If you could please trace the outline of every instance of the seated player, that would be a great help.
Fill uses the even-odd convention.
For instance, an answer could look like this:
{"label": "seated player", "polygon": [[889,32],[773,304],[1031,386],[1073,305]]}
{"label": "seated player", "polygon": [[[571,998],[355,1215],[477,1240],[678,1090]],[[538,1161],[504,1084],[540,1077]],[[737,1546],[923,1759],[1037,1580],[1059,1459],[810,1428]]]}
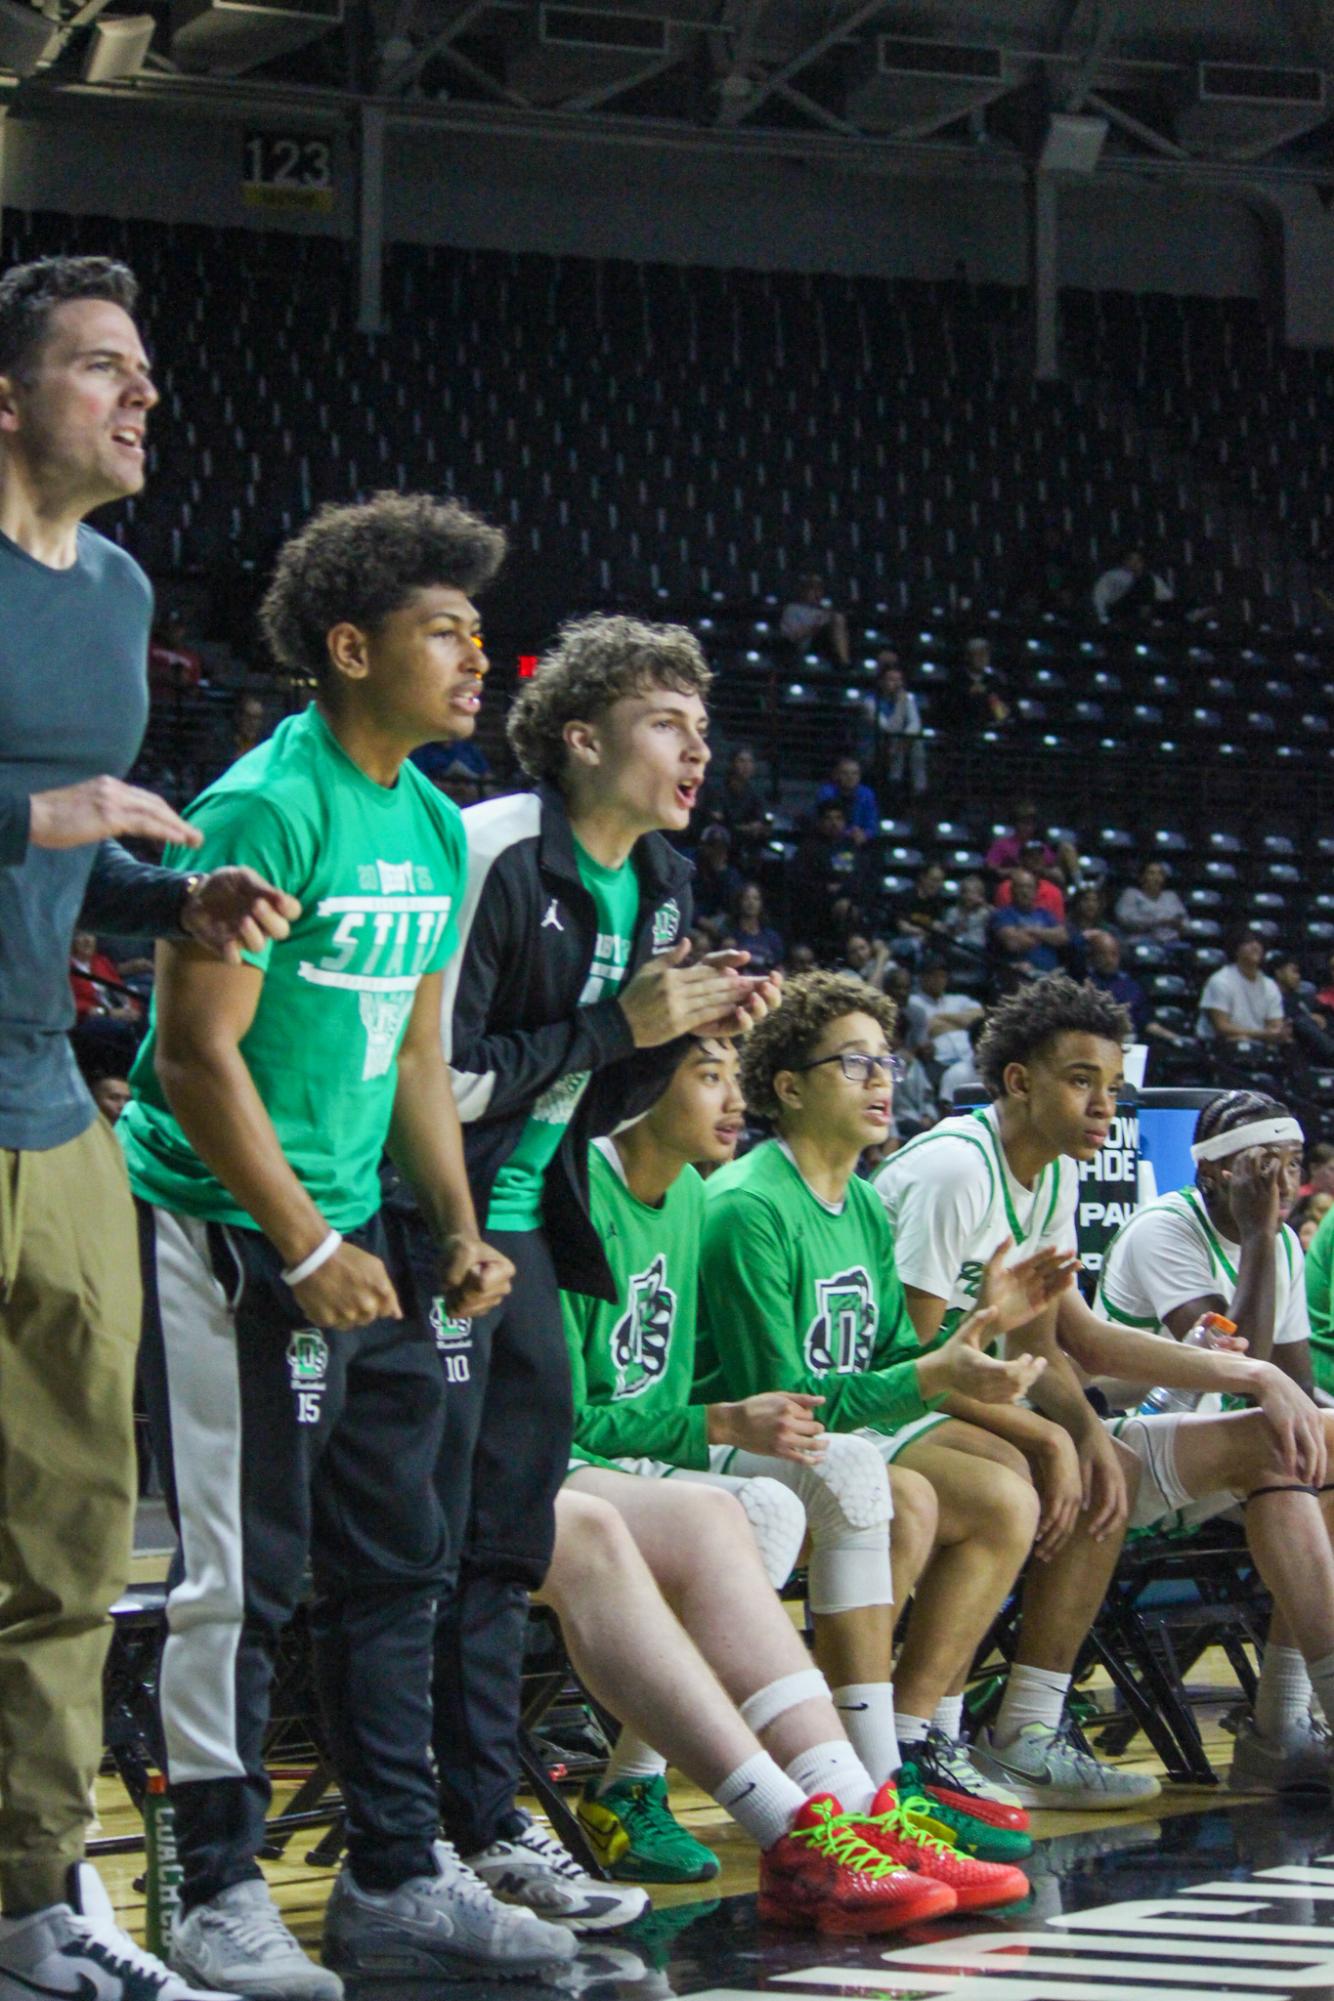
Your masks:
{"label": "seated player", "polygon": [[[646,1116],[611,1139],[595,1140],[590,1157],[592,1217],[609,1255],[616,1296],[611,1302],[567,1292],[562,1297],[576,1408],[573,1457],[566,1489],[625,1493],[625,1475],[673,1484],[636,1491],[636,1507],[650,1519],[669,1512],[682,1483],[702,1483],[735,1493],[750,1522],[773,1588],[786,1583],[810,1526],[810,1599],[816,1654],[842,1708],[861,1700],[858,1683],[884,1680],[892,1641],[888,1487],[881,1458],[864,1440],[826,1435],[815,1412],[823,1399],[778,1392],[731,1403],[690,1406],[704,1185],[692,1163],[730,1161],[745,1125],[736,1050],[730,1039],[692,1040],[664,1095]],[[579,1810],[585,1833],[614,1874],[650,1881],[699,1880],[717,1874],[717,1859],[670,1816],[661,1753],[625,1731],[601,1784],[587,1788]],[[910,1519],[896,1588],[909,1592],[931,1543]]]}
{"label": "seated player", "polygon": [[[1194,1410],[1133,1415],[1156,1378],[1099,1382],[1113,1409],[1131,1411],[1111,1426],[1141,1464],[1131,1527],[1191,1527],[1244,1502],[1248,1544],[1276,1605],[1264,1653],[1254,1717],[1242,1724],[1228,1781],[1233,1790],[1276,1791],[1329,1787],[1334,1774],[1330,1735],[1309,1714],[1313,1681],[1324,1709],[1334,1696],[1334,1566],[1330,1560],[1331,1496],[1293,1482],[1272,1429],[1258,1410],[1222,1412],[1218,1394],[1203,1396]],[[1253,1361],[1273,1361],[1304,1390],[1310,1388],[1309,1326],[1300,1247],[1283,1218],[1295,1198],[1302,1160],[1302,1131],[1280,1103],[1239,1090],[1216,1097],[1200,1114],[1195,1133],[1196,1183],[1146,1206],[1121,1230],[1108,1250],[1095,1303],[1115,1323],[1181,1341],[1205,1312],[1220,1312],[1235,1320]]]}
{"label": "seated player", "polygon": [[1037,1500],[1022,1461],[987,1434],[951,1421],[937,1406],[952,1393],[1010,1401],[1042,1373],[1028,1360],[1000,1365],[979,1350],[984,1337],[1030,1318],[1048,1283],[1065,1284],[1068,1269],[1052,1255],[1005,1274],[997,1258],[985,1277],[994,1297],[933,1356],[922,1357],[906,1314],[883,1207],[855,1171],[862,1150],[883,1141],[891,1123],[894,1003],[846,976],[816,973],[790,983],[783,1007],[751,1031],[741,1053],[741,1073],[748,1108],[771,1122],[775,1136],[707,1182],[701,1260],[702,1333],[696,1395],[741,1398],[774,1389],[823,1396],[822,1420],[836,1433],[854,1432],[873,1443],[888,1465],[897,1515],[904,1495],[925,1489],[935,1514],[934,1551],[916,1588],[911,1625],[895,1669],[894,1688],[866,1680],[847,1716],[849,1733],[868,1761],[896,1757],[894,1710],[904,1757],[901,1784],[928,1791],[963,1842],[983,1853],[1023,1833],[1024,1819],[1011,1795],[982,1778],[958,1743],[964,1678],[1031,1545],[1038,1518]]}
{"label": "seated player", "polygon": [[886,1931],[945,1911],[993,1908],[1027,1896],[1028,1878],[1015,1866],[974,1860],[952,1846],[932,1804],[875,1782],[844,1733],[827,1685],[769,1583],[754,1536],[736,1496],[700,1485],[644,1479],[590,1467],[556,1499],[556,1552],[539,1597],[556,1609],[573,1663],[592,1694],[724,1806],[761,1847],[759,1915],[774,1922],[829,1932]]}
{"label": "seated player", "polygon": [[[1120,1806],[1156,1795],[1156,1779],[1101,1763],[1075,1744],[1063,1719],[1072,1670],[1118,1558],[1138,1474],[1136,1457],[1099,1420],[1064,1349],[1089,1373],[1152,1377],[1169,1387],[1237,1390],[1257,1397],[1289,1471],[1307,1479],[1324,1454],[1314,1408],[1279,1370],[1241,1355],[1145,1345],[1152,1337],[1099,1320],[1070,1285],[1009,1336],[1008,1351],[1044,1357],[1048,1365],[1031,1392],[1035,1409],[952,1398],[948,1410],[1023,1454],[1042,1499],[1035,1565],[1026,1580],[1018,1648],[996,1724],[973,1748],[973,1759],[1030,1805],[1085,1810]],[[1056,974],[1036,982],[995,1009],[977,1049],[978,1068],[994,1102],[981,1111],[951,1118],[906,1146],[882,1167],[875,1184],[890,1220],[910,1317],[926,1353],[948,1336],[979,1297],[987,1260],[1010,1242],[1067,1253],[1074,1248],[1079,1162],[1093,1158],[1111,1128],[1130,1028],[1126,1012],[1097,990]]]}

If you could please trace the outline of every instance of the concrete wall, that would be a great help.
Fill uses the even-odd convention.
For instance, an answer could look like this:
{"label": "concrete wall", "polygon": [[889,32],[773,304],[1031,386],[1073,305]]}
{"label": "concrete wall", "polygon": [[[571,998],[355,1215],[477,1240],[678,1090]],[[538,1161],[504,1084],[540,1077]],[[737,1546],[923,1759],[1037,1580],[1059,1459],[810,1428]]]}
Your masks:
{"label": "concrete wall", "polygon": [[[1022,284],[1025,276],[1025,212],[1022,186],[980,168],[975,177],[945,181],[838,171],[823,161],[801,162],[467,135],[419,127],[390,127],[387,149],[386,239],[676,262],[940,278],[962,260],[974,280]],[[336,144],[337,192],[332,216],[262,215],[242,204],[242,124],[122,104],[63,99],[56,115],[12,115],[3,127],[5,205],[219,225],[353,231],[353,150],[343,135]],[[1239,193],[1097,179],[1062,190],[1058,258],[1060,283],[1103,288],[1259,296],[1267,285],[1264,225]]]}

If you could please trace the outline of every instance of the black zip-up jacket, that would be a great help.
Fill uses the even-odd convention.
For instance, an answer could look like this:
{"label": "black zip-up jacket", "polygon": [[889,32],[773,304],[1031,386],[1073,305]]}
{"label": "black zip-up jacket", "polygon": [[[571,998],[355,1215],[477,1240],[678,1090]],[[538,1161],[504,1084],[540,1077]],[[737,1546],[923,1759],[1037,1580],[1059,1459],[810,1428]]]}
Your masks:
{"label": "black zip-up jacket", "polygon": [[[589,1071],[589,1080],[544,1181],[543,1218],[561,1287],[613,1301],[617,1291],[589,1214],[587,1155],[590,1140],[644,1113],[660,1096],[679,1062],[684,1040],[638,1050],[616,997],[581,1003],[598,937],[595,904],[580,878],[568,815],[558,789],[542,783],[532,790],[467,808],[468,887],[459,918],[459,945],[445,971],[443,1034],[464,1133],[466,1164],[479,1219],[484,1223],[496,1175],[517,1145],[536,1100],[563,1076]],[[633,851],[641,897],[626,982],[647,959],[669,950],[687,933],[691,921],[690,866],[659,833],[640,838]]]}

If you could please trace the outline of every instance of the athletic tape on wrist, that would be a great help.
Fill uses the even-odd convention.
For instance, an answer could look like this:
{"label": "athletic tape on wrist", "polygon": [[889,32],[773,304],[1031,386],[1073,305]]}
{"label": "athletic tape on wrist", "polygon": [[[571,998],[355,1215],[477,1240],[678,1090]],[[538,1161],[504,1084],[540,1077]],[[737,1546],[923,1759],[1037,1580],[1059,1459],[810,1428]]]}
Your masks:
{"label": "athletic tape on wrist", "polygon": [[1195,1163],[1216,1161],[1253,1147],[1289,1144],[1304,1145],[1304,1134],[1297,1120],[1287,1115],[1258,1120],[1192,1144],[1191,1155]]}
{"label": "athletic tape on wrist", "polygon": [[782,1677],[761,1688],[740,1704],[739,1712],[746,1725],[757,1735],[767,1728],[780,1716],[803,1701],[829,1698],[828,1684],[820,1670],[812,1668]]}
{"label": "athletic tape on wrist", "polygon": [[307,1257],[293,1267],[283,1270],[281,1274],[282,1279],[289,1287],[297,1285],[312,1275],[333,1257],[344,1241],[341,1233],[331,1228],[326,1236]]}

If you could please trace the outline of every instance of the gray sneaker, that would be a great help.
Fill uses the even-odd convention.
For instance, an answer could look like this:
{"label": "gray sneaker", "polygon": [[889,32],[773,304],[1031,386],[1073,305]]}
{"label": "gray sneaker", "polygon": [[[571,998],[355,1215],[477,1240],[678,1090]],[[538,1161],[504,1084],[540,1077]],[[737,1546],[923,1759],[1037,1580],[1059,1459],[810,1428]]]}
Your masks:
{"label": "gray sneaker", "polygon": [[620,1884],[588,1875],[554,1835],[529,1818],[521,1831],[467,1858],[467,1865],[505,1902],[523,1907],[539,1916],[578,1932],[597,1933],[630,1924],[643,1915],[649,1904],[648,1892],[636,1885]]}
{"label": "gray sneaker", "polygon": [[1252,1716],[1246,1715],[1240,1723],[1227,1782],[1229,1790],[1245,1793],[1329,1793],[1334,1787],[1334,1741],[1326,1725],[1311,1716],[1304,1717],[1296,1734],[1277,1744],[1261,1735]]}
{"label": "gray sneaker", "polygon": [[502,1903],[484,1881],[461,1861],[450,1843],[436,1842],[437,1875],[413,1878],[391,1893],[361,1889],[346,1864],[340,1872],[327,1906],[324,1931],[324,1960],[346,1973],[375,1977],[404,1978],[526,1975],[575,1959],[579,1944],[571,1931],[544,1921],[522,1907]]}
{"label": "gray sneaker", "polygon": [[1002,1751],[995,1747],[991,1731],[983,1731],[971,1746],[971,1757],[982,1772],[1008,1787],[1025,1807],[1049,1810],[1088,1811],[1113,1810],[1155,1799],[1161,1791],[1159,1780],[1148,1774],[1131,1772],[1104,1763],[1074,1745],[1068,1720],[1055,1729],[1036,1721],[1023,1726],[1017,1738]]}
{"label": "gray sneaker", "polygon": [[67,1878],[68,1899],[19,1919],[0,1919],[0,2001],[33,2001],[33,1996],[98,1996],[100,2001],[235,2001],[235,1994],[205,1992],[204,1983],[187,1984],[158,1958],[138,1947],[116,1923],[114,1911],[104,1885],[90,1863],[73,1864]]}
{"label": "gray sneaker", "polygon": [[286,1926],[264,1880],[252,1879],[231,1886],[175,1920],[169,1962],[196,1987],[220,1989],[262,2001],[341,2001],[343,1990],[338,1976],[313,1962]]}

